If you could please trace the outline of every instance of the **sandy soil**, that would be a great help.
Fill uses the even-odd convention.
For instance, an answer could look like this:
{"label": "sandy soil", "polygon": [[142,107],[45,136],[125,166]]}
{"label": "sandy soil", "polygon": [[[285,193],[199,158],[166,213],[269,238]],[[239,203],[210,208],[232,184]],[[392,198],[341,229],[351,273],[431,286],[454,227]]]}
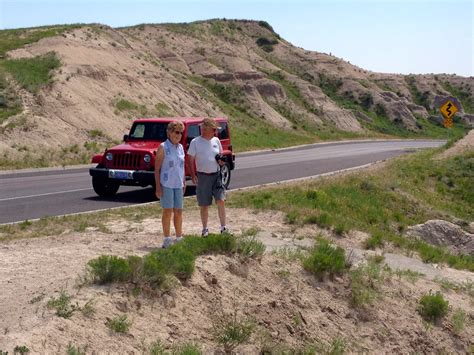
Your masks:
{"label": "sandy soil", "polygon": [[[65,353],[69,344],[92,353],[145,353],[151,343],[159,339],[168,347],[188,341],[196,341],[207,354],[221,349],[213,340],[211,329],[216,317],[237,312],[239,317],[253,317],[258,325],[250,343],[237,348],[237,353],[256,354],[265,346],[270,347],[280,343],[297,346],[316,340],[329,345],[334,339],[342,339],[350,351],[398,353],[418,352],[429,353],[442,351],[463,353],[473,346],[474,332],[472,325],[474,314],[472,299],[465,292],[443,291],[451,306],[450,314],[442,324],[426,327],[416,311],[419,297],[430,290],[440,290],[440,285],[423,277],[414,284],[394,276],[383,284],[384,296],[369,312],[358,312],[349,305],[349,279],[345,277],[319,282],[303,270],[298,262],[292,262],[270,254],[265,255],[261,262],[252,261],[246,265],[228,256],[205,256],[198,258],[194,275],[187,283],[179,285],[174,291],[160,296],[132,295],[131,289],[121,285],[104,286],[86,285],[78,288],[88,260],[103,254],[125,255],[143,255],[160,246],[162,237],[159,218],[139,222],[125,221],[113,221],[107,226],[112,232],[105,234],[93,229],[81,233],[69,232],[59,235],[27,240],[16,240],[0,244],[0,350],[12,352],[15,346],[27,346],[32,353]],[[229,224],[236,235],[251,227],[263,229],[258,235],[270,245],[269,238],[287,245],[302,244],[310,245],[318,230],[310,227],[299,229],[284,224],[283,214],[274,212],[257,213],[242,209],[231,209],[229,213]],[[93,300],[95,313],[88,317],[77,310],[70,319],[59,318],[45,305],[53,297],[57,297],[62,288],[73,296],[72,303],[83,307],[88,301]],[[132,321],[129,333],[123,336],[112,333],[106,325],[106,320],[124,314]],[[458,335],[453,334],[450,318],[455,308],[462,308],[467,314],[466,328]],[[184,230],[188,233],[199,233],[200,227],[198,211],[186,211]],[[356,233],[335,241],[347,249],[359,246],[364,237]],[[216,212],[211,211],[211,228],[217,231]]]}
{"label": "sandy soil", "polygon": [[462,139],[458,141],[450,148],[445,151],[441,154],[440,153],[439,158],[447,158],[455,156],[460,154],[464,152],[473,151],[474,149],[474,130],[470,130],[468,134]]}

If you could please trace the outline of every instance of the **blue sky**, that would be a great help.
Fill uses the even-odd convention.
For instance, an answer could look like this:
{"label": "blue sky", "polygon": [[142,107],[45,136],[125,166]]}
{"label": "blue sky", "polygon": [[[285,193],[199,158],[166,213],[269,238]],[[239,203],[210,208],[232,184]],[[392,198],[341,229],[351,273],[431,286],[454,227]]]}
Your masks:
{"label": "blue sky", "polygon": [[71,23],[101,23],[116,27],[146,23],[187,22],[215,18],[266,20],[280,36],[297,46],[310,50],[330,53],[368,70],[391,73],[444,73],[473,76],[473,0],[467,0],[304,0],[153,0],[105,0],[101,1],[79,0],[0,0],[0,29]]}

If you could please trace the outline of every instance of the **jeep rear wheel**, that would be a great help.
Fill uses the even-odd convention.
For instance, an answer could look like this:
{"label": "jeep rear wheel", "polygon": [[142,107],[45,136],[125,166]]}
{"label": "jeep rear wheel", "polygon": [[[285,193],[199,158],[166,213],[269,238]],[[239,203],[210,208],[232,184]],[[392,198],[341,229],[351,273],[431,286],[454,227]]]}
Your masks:
{"label": "jeep rear wheel", "polygon": [[231,172],[230,165],[227,163],[221,167],[221,176],[222,184],[225,188],[226,190],[229,187],[231,178]]}
{"label": "jeep rear wheel", "polygon": [[93,177],[92,179],[92,183],[94,191],[101,197],[111,197],[115,195],[118,190],[120,186],[118,183],[109,179],[102,179],[97,177]]}

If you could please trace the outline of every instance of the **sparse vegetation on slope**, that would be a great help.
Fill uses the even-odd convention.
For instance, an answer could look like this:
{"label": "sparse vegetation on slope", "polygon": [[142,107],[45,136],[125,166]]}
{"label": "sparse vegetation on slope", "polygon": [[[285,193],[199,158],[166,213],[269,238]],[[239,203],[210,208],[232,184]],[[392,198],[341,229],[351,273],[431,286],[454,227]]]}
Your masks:
{"label": "sparse vegetation on slope", "polygon": [[306,183],[302,186],[275,187],[263,189],[257,192],[248,192],[236,195],[230,202],[232,206],[244,206],[259,209],[272,209],[285,211],[289,223],[298,224],[308,224],[315,223],[324,228],[335,228],[363,230],[371,234],[371,239],[367,243],[368,249],[379,246],[385,241],[389,241],[400,247],[419,252],[422,259],[428,262],[445,262],[454,267],[474,270],[474,257],[466,255],[455,256],[440,248],[429,245],[421,241],[405,239],[402,235],[408,226],[425,222],[429,219],[442,218],[447,213],[454,217],[472,220],[474,213],[474,197],[472,187],[474,167],[474,154],[470,153],[446,160],[433,160],[434,151],[426,151],[399,158],[387,164],[387,168],[372,174],[364,173],[351,175],[334,179]]}

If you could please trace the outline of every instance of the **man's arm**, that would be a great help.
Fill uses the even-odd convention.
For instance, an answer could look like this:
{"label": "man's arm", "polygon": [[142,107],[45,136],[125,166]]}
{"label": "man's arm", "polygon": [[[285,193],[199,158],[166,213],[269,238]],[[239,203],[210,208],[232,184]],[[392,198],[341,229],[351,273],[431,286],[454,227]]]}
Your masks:
{"label": "man's arm", "polygon": [[197,180],[197,177],[195,169],[195,157],[191,155],[188,155],[188,169],[190,173],[192,180],[192,181],[196,186],[198,182]]}
{"label": "man's arm", "polygon": [[157,197],[157,198],[161,198],[162,191],[161,190],[160,172],[164,157],[164,154],[163,147],[160,145],[157,151],[155,162],[155,182],[156,188],[155,193]]}

